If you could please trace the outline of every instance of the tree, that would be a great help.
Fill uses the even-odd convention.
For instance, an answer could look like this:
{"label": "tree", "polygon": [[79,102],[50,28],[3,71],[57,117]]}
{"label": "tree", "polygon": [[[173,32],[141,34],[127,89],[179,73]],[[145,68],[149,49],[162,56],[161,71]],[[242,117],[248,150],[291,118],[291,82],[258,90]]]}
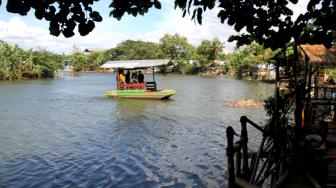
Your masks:
{"label": "tree", "polygon": [[88,64],[88,58],[84,53],[79,50],[80,49],[75,48],[73,52],[70,56],[69,59],[75,71],[79,71],[85,69],[87,69],[89,67]]}
{"label": "tree", "polygon": [[161,48],[164,54],[166,54],[166,58],[173,59],[171,60],[180,59],[186,59],[191,54],[194,47],[190,44],[188,42],[187,38],[179,35],[179,34],[172,35],[166,34],[160,40],[160,42]]}
{"label": "tree", "polygon": [[17,46],[1,41],[0,42],[0,80],[8,80],[28,78],[36,78],[53,77],[56,70],[60,68],[62,64],[63,56],[59,55],[49,52],[45,50],[39,50],[35,51],[31,50],[26,51],[22,49]]}
{"label": "tree", "polygon": [[212,40],[213,41],[207,40],[203,40],[200,45],[197,49],[198,56],[198,60],[200,64],[203,69],[208,67],[214,60],[218,60],[220,56],[221,55],[223,54],[223,50],[224,46],[217,37]]}
{"label": "tree", "polygon": [[193,45],[189,44],[187,38],[179,35],[179,34],[172,35],[166,34],[160,40],[161,49],[164,54],[165,54],[165,58],[169,59],[174,60],[174,71],[182,74],[195,72],[193,70],[193,66],[189,64],[189,61],[194,59],[196,52],[195,48]]}
{"label": "tree", "polygon": [[85,68],[90,71],[93,71],[99,69],[102,64],[103,64],[107,61],[111,60],[110,53],[109,49],[104,51],[101,51],[93,52],[87,56],[87,64]]}
{"label": "tree", "polygon": [[156,43],[151,42],[137,41],[131,40],[127,40],[119,44],[114,48],[110,50],[110,54],[111,54],[113,60],[134,60],[153,59],[159,59],[163,57],[163,54],[160,48],[160,45]]}
{"label": "tree", "polygon": [[272,50],[268,48],[266,49],[261,45],[255,42],[254,42],[249,45],[241,48],[229,56],[228,60],[231,71],[235,72],[238,77],[241,77],[243,72],[244,71],[248,69],[252,68],[259,64],[262,64],[266,63],[266,65],[269,61],[278,51],[272,51]]}
{"label": "tree", "polygon": [[[229,37],[229,41],[237,41],[238,46],[251,43],[253,41],[273,49],[284,48],[288,42],[293,41],[297,44],[308,43],[321,43],[330,46],[336,37],[335,31],[336,27],[333,20],[336,20],[335,0],[310,0],[307,7],[307,12],[300,15],[295,21],[293,18],[293,11],[288,7],[290,2],[296,4],[299,0],[258,0],[226,1],[206,0],[175,0],[175,8],[179,7],[182,11],[182,17],[187,13],[192,14],[192,19],[196,19],[201,25],[202,21],[202,14],[207,10],[212,9],[217,5],[220,10],[218,17],[222,23],[226,22],[230,25],[234,27],[237,32],[241,31],[242,34]],[[92,6],[96,0],[67,0],[69,1],[57,0],[35,1],[29,0],[9,0],[6,5],[7,11],[25,16],[31,9],[35,9],[35,15],[37,19],[46,19],[50,24],[49,29],[51,35],[57,36],[61,33],[66,37],[70,37],[74,35],[73,31],[77,25],[80,35],[85,35],[92,31],[95,26],[95,22],[99,22],[103,20],[98,11],[93,11]],[[162,4],[157,0],[113,0],[110,5],[111,9],[110,15],[120,20],[125,13],[135,16],[145,14],[153,7],[160,9]],[[308,23],[312,25],[312,28],[307,28]]]}

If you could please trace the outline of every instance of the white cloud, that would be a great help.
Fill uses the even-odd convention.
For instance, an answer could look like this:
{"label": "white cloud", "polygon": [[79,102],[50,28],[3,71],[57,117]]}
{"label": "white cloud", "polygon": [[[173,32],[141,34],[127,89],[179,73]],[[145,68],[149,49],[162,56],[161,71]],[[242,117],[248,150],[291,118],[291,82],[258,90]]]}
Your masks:
{"label": "white cloud", "polygon": [[236,33],[232,28],[225,24],[221,24],[219,18],[217,18],[217,11],[215,8],[214,10],[205,12],[203,16],[202,26],[192,20],[190,16],[186,15],[183,19],[182,16],[182,12],[178,10],[173,10],[167,13],[165,19],[157,23],[155,29],[152,33],[147,34],[157,37],[162,37],[165,33],[172,34],[177,33],[188,38],[189,42],[195,45],[199,45],[202,40],[211,40],[215,37],[217,37],[223,42],[225,42],[226,50],[233,51],[234,43],[228,43],[227,40],[229,36]]}

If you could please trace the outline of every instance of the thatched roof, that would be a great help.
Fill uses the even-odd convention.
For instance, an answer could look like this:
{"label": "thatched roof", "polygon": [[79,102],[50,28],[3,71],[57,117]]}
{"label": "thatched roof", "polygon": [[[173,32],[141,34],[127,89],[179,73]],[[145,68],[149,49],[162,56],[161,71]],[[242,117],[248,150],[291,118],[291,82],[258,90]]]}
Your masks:
{"label": "thatched roof", "polygon": [[301,52],[301,56],[302,60],[308,60],[308,63],[323,65],[336,65],[336,46],[331,47],[333,48],[328,49],[323,45],[310,45],[306,44],[308,45],[300,45]]}

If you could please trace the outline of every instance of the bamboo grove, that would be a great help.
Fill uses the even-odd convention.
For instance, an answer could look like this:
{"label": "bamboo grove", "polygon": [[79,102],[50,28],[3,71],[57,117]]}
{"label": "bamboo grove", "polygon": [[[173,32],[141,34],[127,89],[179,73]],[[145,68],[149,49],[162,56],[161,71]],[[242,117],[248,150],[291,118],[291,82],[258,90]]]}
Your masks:
{"label": "bamboo grove", "polygon": [[16,46],[0,40],[0,80],[32,79],[53,77],[55,76],[55,72],[62,66],[62,56],[45,50],[25,50]]}

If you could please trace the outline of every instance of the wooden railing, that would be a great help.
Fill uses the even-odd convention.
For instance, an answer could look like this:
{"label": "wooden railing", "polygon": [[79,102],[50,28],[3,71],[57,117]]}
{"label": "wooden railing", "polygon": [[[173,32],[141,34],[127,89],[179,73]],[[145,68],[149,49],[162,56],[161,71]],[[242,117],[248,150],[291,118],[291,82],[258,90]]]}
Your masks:
{"label": "wooden railing", "polygon": [[149,90],[153,91],[157,90],[156,82],[146,82],[146,89]]}
{"label": "wooden railing", "polygon": [[[231,188],[237,187],[237,185],[240,187],[254,187],[261,186],[264,182],[272,173],[274,169],[278,167],[279,163],[275,160],[274,153],[272,152],[274,143],[272,138],[268,135],[266,130],[249,119],[245,116],[242,116],[240,120],[241,124],[241,130],[240,139],[234,143],[234,136],[239,136],[235,132],[233,128],[229,126],[226,131],[227,137],[227,146],[228,168],[228,187]],[[248,145],[247,124],[251,125],[258,130],[263,134],[263,136],[258,152],[254,153],[248,153]],[[265,160],[260,165],[261,157]]]}
{"label": "wooden railing", "polygon": [[329,118],[336,119],[335,115],[336,111],[336,87],[334,86],[317,86],[311,88],[311,91],[309,99],[306,104],[305,109],[305,118],[306,116],[305,123],[308,124],[314,124],[322,120],[324,121],[326,118],[331,119]]}
{"label": "wooden railing", "polygon": [[118,83],[117,85],[117,89],[120,90],[130,90],[141,89],[145,89],[145,83],[127,83],[129,84],[125,83]]}
{"label": "wooden railing", "polygon": [[134,90],[138,89],[141,90],[145,89],[148,90],[153,91],[157,90],[156,82],[148,82],[144,83],[118,83],[117,86],[117,90]]}
{"label": "wooden railing", "polygon": [[315,100],[336,100],[336,87],[334,86],[318,86],[316,87],[311,87],[311,91],[313,91],[313,93],[310,97],[310,99]]}

